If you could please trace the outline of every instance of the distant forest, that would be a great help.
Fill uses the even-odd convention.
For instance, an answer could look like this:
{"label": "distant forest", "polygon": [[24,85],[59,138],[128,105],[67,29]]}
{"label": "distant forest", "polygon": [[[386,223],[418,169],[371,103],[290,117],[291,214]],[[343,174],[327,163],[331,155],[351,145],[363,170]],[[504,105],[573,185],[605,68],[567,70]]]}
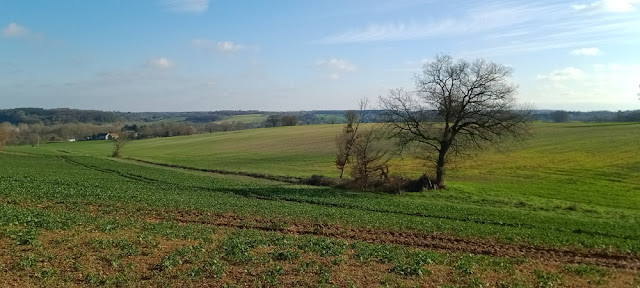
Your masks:
{"label": "distant forest", "polygon": [[[287,114],[292,114],[297,116],[302,124],[330,124],[339,123],[343,121],[344,110],[327,110],[284,112],[275,112],[251,110],[245,111],[218,111],[196,112],[113,112],[94,110],[85,110],[61,108],[56,109],[28,108],[0,109],[0,123],[8,122],[14,125],[25,124],[41,124],[46,126],[71,123],[100,124],[160,122],[164,121],[201,123],[219,121],[233,115],[262,114],[268,115]],[[535,110],[533,114],[534,120],[554,122],[580,121],[585,122],[635,122],[640,121],[640,110],[626,111],[596,111],[586,112],[555,110]],[[377,122],[379,111],[375,110],[367,110],[364,122]]]}
{"label": "distant forest", "polygon": [[[168,137],[268,127],[320,124],[334,124],[345,123],[345,110],[328,110],[285,112],[261,111],[254,110],[246,111],[170,112],[114,112],[91,110],[65,109],[17,108],[0,110],[0,128],[9,137],[4,137],[7,145],[37,145],[41,143],[50,142],[93,140],[101,133],[114,133],[129,132],[134,133],[136,138]],[[593,122],[640,122],[640,110],[611,112],[607,111],[579,112],[556,110],[537,110],[532,112],[533,120],[549,122],[568,122],[572,121]],[[379,122],[380,110],[366,110],[362,122],[367,123]],[[258,120],[247,123],[242,121],[242,115],[253,116],[258,115]]]}

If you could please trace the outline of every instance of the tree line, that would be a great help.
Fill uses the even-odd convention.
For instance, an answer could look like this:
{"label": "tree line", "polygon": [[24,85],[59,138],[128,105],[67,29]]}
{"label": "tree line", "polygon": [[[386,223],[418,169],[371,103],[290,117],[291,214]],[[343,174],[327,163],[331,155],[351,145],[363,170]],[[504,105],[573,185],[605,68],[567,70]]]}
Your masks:
{"label": "tree line", "polygon": [[128,131],[135,132],[134,139],[140,139],[158,137],[186,136],[196,134],[220,132],[256,128],[260,125],[256,124],[249,124],[235,121],[231,122],[213,123],[167,122],[128,124],[121,123],[105,124],[75,123],[48,125],[44,125],[39,123],[33,124],[29,124],[23,123],[16,125],[6,122],[0,124],[0,139],[3,145],[31,145],[33,146],[49,142],[80,141],[96,139],[96,135],[103,133],[118,133]]}
{"label": "tree line", "polygon": [[613,112],[611,111],[591,111],[589,112],[575,111],[557,110],[550,112],[544,112],[536,111],[533,119],[544,121],[550,121],[560,123],[573,121],[586,122],[640,122],[640,110],[622,111]]}
{"label": "tree line", "polygon": [[15,125],[22,124],[40,124],[48,126],[51,125],[71,123],[80,123],[101,124],[121,122],[126,119],[113,112],[109,112],[93,110],[84,110],[60,108],[60,109],[25,108],[10,109],[0,110],[0,123],[7,122],[11,123]]}
{"label": "tree line", "polygon": [[[91,110],[68,109],[17,108],[0,110],[0,123],[8,122],[14,125],[25,124],[40,124],[46,126],[83,123],[101,125],[125,123],[183,122],[197,124],[207,124],[213,122],[220,122],[230,116],[252,114],[260,114],[267,115],[268,119],[262,123],[248,127],[250,128],[320,124],[343,124],[348,123],[344,116],[345,110],[302,111],[284,113],[280,112],[248,111],[216,111],[194,112],[114,112]],[[588,112],[556,110],[533,110],[531,116],[533,120],[553,122],[579,121],[586,122],[640,122],[640,110],[620,111],[592,111]],[[383,117],[384,112],[380,109],[366,110],[365,116],[361,121],[365,123],[376,123],[385,121]],[[212,124],[205,130],[214,131],[226,131],[243,129],[236,123],[232,125],[225,124],[218,127]]]}

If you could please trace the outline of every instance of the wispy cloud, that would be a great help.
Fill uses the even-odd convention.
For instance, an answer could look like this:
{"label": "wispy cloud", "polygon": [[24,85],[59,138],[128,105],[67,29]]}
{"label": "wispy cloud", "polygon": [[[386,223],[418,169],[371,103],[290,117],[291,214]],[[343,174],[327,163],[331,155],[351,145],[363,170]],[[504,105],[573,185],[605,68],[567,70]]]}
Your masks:
{"label": "wispy cloud", "polygon": [[207,51],[231,54],[247,49],[251,49],[260,50],[256,47],[251,47],[241,44],[230,41],[217,41],[199,38],[192,40],[192,44],[195,48]]}
{"label": "wispy cloud", "polygon": [[151,59],[147,62],[146,67],[154,69],[169,69],[174,67],[175,63],[172,61],[164,57],[159,58]]}
{"label": "wispy cloud", "polygon": [[216,47],[218,51],[225,52],[233,53],[241,50],[245,48],[243,45],[237,44],[231,41],[223,41],[217,43]]}
{"label": "wispy cloud", "polygon": [[[463,36],[465,41],[474,43],[472,50],[457,52],[465,56],[486,56],[569,48],[598,46],[613,40],[634,43],[640,42],[637,36],[640,32],[640,15],[629,7],[636,7],[640,0],[605,1],[599,4],[610,8],[576,9],[576,4],[569,1],[555,2],[537,2],[514,0],[510,1],[492,1],[479,3],[473,2],[464,2],[457,10],[446,16],[437,16],[423,21],[407,20],[400,20],[392,22],[370,24],[362,28],[352,28],[340,33],[329,35],[312,42],[316,44],[335,44],[409,40],[458,39]],[[614,11],[628,11],[628,13],[611,13]]]}
{"label": "wispy cloud", "polygon": [[595,56],[600,55],[603,53],[602,52],[599,48],[595,47],[592,47],[588,48],[581,48],[572,50],[570,54],[572,55],[583,56]]}
{"label": "wispy cloud", "polygon": [[163,3],[166,8],[171,11],[176,12],[182,12],[199,13],[207,11],[209,7],[210,0],[164,0]]}
{"label": "wispy cloud", "polygon": [[581,4],[575,4],[571,7],[576,10],[588,11],[599,10],[610,12],[619,13],[632,12],[637,10],[636,6],[640,6],[640,0],[602,0],[593,2]]}
{"label": "wispy cloud", "polygon": [[413,22],[409,23],[403,22],[393,22],[381,24],[372,24],[363,29],[352,29],[346,32],[326,37],[315,43],[330,44],[344,43],[367,42],[401,40],[424,38],[437,35],[448,30],[455,33],[456,27],[453,20],[446,20],[427,24]]}
{"label": "wispy cloud", "polygon": [[511,3],[484,3],[478,7],[469,7],[459,15],[425,21],[400,21],[369,25],[365,28],[358,28],[325,37],[314,42],[321,44],[330,44],[383,41],[410,40],[430,38],[455,36],[463,34],[472,34],[497,30],[518,25],[535,19],[536,15],[557,9],[556,5],[548,6],[518,5]]}
{"label": "wispy cloud", "polygon": [[574,67],[566,67],[566,68],[550,72],[548,75],[538,75],[537,78],[539,80],[549,80],[553,81],[572,80],[578,80],[584,78],[585,74],[582,70]]}
{"label": "wispy cloud", "polygon": [[317,67],[328,72],[331,79],[337,79],[341,78],[342,74],[355,71],[358,67],[344,59],[334,58],[326,60],[320,60],[316,61],[316,67]]}

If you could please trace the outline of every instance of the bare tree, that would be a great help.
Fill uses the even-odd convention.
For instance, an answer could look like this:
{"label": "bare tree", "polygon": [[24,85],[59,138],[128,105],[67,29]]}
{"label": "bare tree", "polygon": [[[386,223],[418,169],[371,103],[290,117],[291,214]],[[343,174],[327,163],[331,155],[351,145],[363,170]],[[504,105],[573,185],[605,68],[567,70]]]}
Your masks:
{"label": "bare tree", "polygon": [[422,74],[415,76],[417,91],[411,92],[400,89],[390,90],[389,95],[380,99],[384,122],[388,123],[389,128],[403,150],[414,143],[421,149],[424,158],[435,162],[436,174],[435,184],[440,188],[445,188],[445,168],[450,152],[460,154],[473,148],[480,148],[487,144],[496,144],[508,136],[520,137],[526,134],[529,111],[521,110],[516,107],[514,98],[518,87],[507,80],[512,73],[512,68],[481,59],[470,62],[463,60],[454,61],[453,57],[446,55],[438,55],[434,60],[424,65]]}
{"label": "bare tree", "polygon": [[114,149],[112,155],[112,157],[117,158],[119,158],[121,154],[120,155],[121,150],[127,143],[133,139],[133,133],[129,131],[123,131],[118,137],[114,139]]}
{"label": "bare tree", "polygon": [[360,102],[360,108],[359,112],[352,110],[345,112],[345,116],[347,123],[340,134],[336,136],[336,145],[337,151],[335,163],[337,168],[340,170],[340,179],[343,178],[345,167],[350,161],[354,144],[358,136],[358,130],[365,112],[368,104],[368,100],[363,98]]}
{"label": "bare tree", "polygon": [[336,136],[336,145],[337,151],[335,163],[337,168],[340,170],[340,179],[342,179],[346,165],[350,162],[351,154],[352,147],[357,135],[354,130],[352,126],[346,125],[340,134]]}
{"label": "bare tree", "polygon": [[345,112],[345,118],[348,124],[349,123],[353,123],[360,122],[361,117],[360,116],[362,115],[360,115],[363,111],[361,107],[360,112],[360,113],[358,111],[354,110],[349,110]]}
{"label": "bare tree", "polygon": [[281,116],[276,114],[272,114],[274,115],[269,115],[265,121],[265,126],[270,127],[276,127],[281,125]]}
{"label": "bare tree", "polygon": [[380,143],[382,133],[374,128],[372,128],[360,133],[353,144],[352,152],[356,162],[351,167],[351,175],[355,182],[359,185],[361,190],[367,190],[370,181],[376,173],[381,177],[388,178],[388,163],[390,159],[388,152]]}
{"label": "bare tree", "polygon": [[10,137],[10,130],[7,124],[3,123],[0,123],[0,151],[2,150],[9,139]]}

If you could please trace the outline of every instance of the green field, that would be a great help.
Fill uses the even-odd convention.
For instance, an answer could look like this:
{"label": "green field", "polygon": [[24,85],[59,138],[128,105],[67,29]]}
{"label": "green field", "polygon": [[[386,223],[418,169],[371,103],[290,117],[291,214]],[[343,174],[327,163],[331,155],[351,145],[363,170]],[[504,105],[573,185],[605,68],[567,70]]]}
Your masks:
{"label": "green field", "polygon": [[[581,204],[591,208],[606,207],[635,210],[640,204],[640,124],[593,124],[572,123],[568,124],[534,124],[532,137],[523,143],[503,147],[499,150],[490,149],[471,157],[456,160],[452,165],[448,176],[451,195],[469,194],[480,197],[513,198],[527,202],[543,201],[543,206],[548,206],[547,201],[561,201],[563,205]],[[337,177],[339,173],[333,164],[335,149],[334,140],[342,125],[315,125],[258,129],[168,138],[158,138],[131,142],[122,152],[127,157],[192,167],[263,173],[290,176],[309,176],[315,174]],[[61,150],[81,155],[106,156],[111,155],[112,143],[93,141],[42,145],[38,148],[17,147],[12,150],[39,153],[44,150],[54,153]],[[423,162],[405,154],[403,159],[393,161],[390,172],[401,175],[416,176],[428,170]]]}
{"label": "green field", "polygon": [[[450,172],[447,190],[392,195],[296,185],[241,176],[230,176],[145,165],[133,161],[108,159],[112,143],[99,141],[49,144],[36,147],[9,147],[0,157],[0,271],[10,276],[0,284],[129,286],[196,285],[208,282],[244,286],[423,286],[477,287],[481,284],[502,287],[607,286],[611,287],[640,285],[640,208],[640,124],[569,124],[535,124],[533,136],[524,143],[458,160]],[[333,140],[341,125],[283,127],[132,141],[122,152],[127,157],[194,167],[300,176],[316,174],[337,175],[333,161]],[[402,175],[419,175],[421,163],[413,157],[395,161],[392,169]],[[587,253],[578,257],[571,253]]]}

